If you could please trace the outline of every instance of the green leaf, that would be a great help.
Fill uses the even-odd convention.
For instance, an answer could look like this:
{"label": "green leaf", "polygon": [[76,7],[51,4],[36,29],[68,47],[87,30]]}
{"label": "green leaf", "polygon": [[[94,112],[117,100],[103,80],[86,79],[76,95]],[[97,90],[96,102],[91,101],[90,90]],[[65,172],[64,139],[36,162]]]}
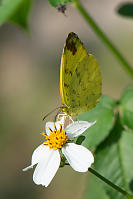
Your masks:
{"label": "green leaf", "polygon": [[119,108],[121,119],[122,124],[126,126],[131,129],[133,129],[133,88],[128,88],[123,94],[120,101],[120,108]]}
{"label": "green leaf", "polygon": [[2,2],[0,4],[0,25],[1,25],[7,21],[13,13],[14,11],[15,13],[15,11],[21,2],[23,0],[2,0]]}
{"label": "green leaf", "polygon": [[126,3],[122,4],[118,9],[117,12],[121,15],[127,17],[133,17],[133,3]]}
{"label": "green leaf", "polygon": [[19,5],[16,10],[10,18],[10,21],[15,23],[19,25],[25,29],[29,28],[28,27],[28,18],[31,5],[31,0],[22,0],[20,4]]}
{"label": "green leaf", "polygon": [[77,144],[81,145],[84,140],[85,140],[85,136],[82,135],[78,137],[76,141],[76,145]]}
{"label": "green leaf", "polygon": [[30,8],[31,4],[31,0],[3,0],[0,5],[0,25],[1,25],[6,22],[9,21],[11,21],[17,24],[18,24],[24,28],[27,29],[27,22]]}
{"label": "green leaf", "polygon": [[90,174],[89,178],[88,176],[89,179],[87,179],[87,182],[85,190],[83,197],[83,199],[109,199],[109,198],[106,193],[102,185],[101,184],[99,179],[94,176]]}
{"label": "green leaf", "polygon": [[78,117],[79,120],[83,120],[91,122],[96,120],[96,124],[94,125],[90,128],[84,133],[83,132],[82,136],[85,136],[85,140],[82,143],[82,145],[89,149],[93,148],[106,138],[113,126],[114,122],[114,113],[113,111],[116,105],[116,101],[115,100],[111,98],[106,96],[102,96],[100,102],[95,108],[88,112],[80,115]]}
{"label": "green leaf", "polygon": [[1,25],[9,19],[12,14],[16,9],[21,2],[21,0],[2,0],[0,4],[0,25]]}
{"label": "green leaf", "polygon": [[[102,143],[100,144],[95,153],[95,168],[100,174],[125,190],[125,191],[130,192],[133,190],[132,183],[133,185],[133,168],[132,170],[133,162],[133,154],[132,156],[133,148],[133,133],[123,130],[123,129],[120,125],[119,119],[118,119],[114,128],[111,132],[107,139]],[[102,183],[107,193],[111,199],[116,199],[114,198],[121,199],[125,199],[127,198],[121,195],[121,194],[104,183]]]}
{"label": "green leaf", "polygon": [[61,4],[64,5],[71,2],[73,0],[48,0],[51,5],[56,8],[57,6],[57,5]]}

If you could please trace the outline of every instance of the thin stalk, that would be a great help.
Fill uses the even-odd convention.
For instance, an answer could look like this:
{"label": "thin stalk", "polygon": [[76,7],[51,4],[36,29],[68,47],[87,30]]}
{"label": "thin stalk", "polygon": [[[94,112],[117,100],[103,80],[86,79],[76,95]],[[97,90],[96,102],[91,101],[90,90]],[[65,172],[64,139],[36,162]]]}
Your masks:
{"label": "thin stalk", "polygon": [[98,36],[105,44],[113,53],[122,65],[124,70],[133,78],[133,69],[130,65],[118,50],[114,45],[108,38],[105,34],[97,24],[94,20],[87,12],[80,3],[79,0],[73,0],[73,2],[75,6],[82,16],[91,27],[93,30]]}
{"label": "thin stalk", "polygon": [[[119,192],[123,195],[125,196],[129,199],[133,199],[133,195],[129,194],[129,193],[122,189],[118,186],[113,183],[101,175],[95,170],[91,168],[89,168],[88,171],[95,175],[97,177],[105,183],[107,184],[114,189]],[[65,163],[65,165],[69,165],[69,163]]]}
{"label": "thin stalk", "polygon": [[122,189],[118,186],[113,183],[107,179],[105,178],[96,171],[94,169],[90,168],[87,170],[89,171],[97,177],[103,181],[114,189],[119,192],[125,196],[130,199],[133,199],[133,195],[131,195],[124,190]]}

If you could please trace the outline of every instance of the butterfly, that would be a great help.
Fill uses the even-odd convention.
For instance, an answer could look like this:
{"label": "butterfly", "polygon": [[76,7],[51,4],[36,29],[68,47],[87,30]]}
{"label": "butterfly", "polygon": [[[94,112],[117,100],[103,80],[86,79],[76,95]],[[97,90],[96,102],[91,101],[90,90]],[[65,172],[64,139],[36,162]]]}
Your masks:
{"label": "butterfly", "polygon": [[70,116],[74,116],[88,111],[95,107],[96,105],[100,100],[102,85],[102,79],[99,65],[96,59],[92,54],[88,54],[81,41],[75,33],[71,32],[72,33],[69,33],[65,43],[61,59],[60,74],[60,93],[62,106],[61,108],[61,112],[65,112],[66,114]]}
{"label": "butterfly", "polygon": [[60,93],[62,106],[57,108],[56,108],[44,116],[43,120],[52,113],[56,110],[58,110],[58,111],[55,117],[56,122],[56,118],[60,112],[62,112],[71,117],[88,111],[95,107],[96,105],[100,100],[102,85],[102,79],[99,65],[96,59],[92,54],[88,54],[81,41],[75,33],[71,32],[72,33],[69,33],[64,47],[61,59],[60,74]]}

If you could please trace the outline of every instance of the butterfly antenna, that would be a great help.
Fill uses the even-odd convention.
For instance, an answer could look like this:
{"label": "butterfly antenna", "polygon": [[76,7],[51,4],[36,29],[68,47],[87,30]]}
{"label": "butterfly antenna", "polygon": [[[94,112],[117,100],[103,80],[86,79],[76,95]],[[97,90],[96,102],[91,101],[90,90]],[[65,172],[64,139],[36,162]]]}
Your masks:
{"label": "butterfly antenna", "polygon": [[44,116],[42,120],[44,121],[47,117],[55,111],[59,109],[60,108],[62,108],[62,106],[60,107],[58,107],[54,109],[50,112]]}

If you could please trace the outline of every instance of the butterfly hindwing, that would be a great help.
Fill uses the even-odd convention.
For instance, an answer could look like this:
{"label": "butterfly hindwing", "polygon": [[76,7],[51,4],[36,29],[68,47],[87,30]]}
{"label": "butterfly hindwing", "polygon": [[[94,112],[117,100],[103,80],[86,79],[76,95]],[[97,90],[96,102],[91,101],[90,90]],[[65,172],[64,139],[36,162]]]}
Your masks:
{"label": "butterfly hindwing", "polygon": [[74,74],[73,75],[72,81],[70,83],[69,89],[68,93],[70,102],[69,105],[70,108],[69,113],[70,115],[82,113],[87,111],[91,109],[96,106],[97,103],[99,102],[101,94],[101,76],[100,69],[98,65],[97,61],[94,56],[90,54],[91,55],[88,55],[80,62],[78,64]]}

